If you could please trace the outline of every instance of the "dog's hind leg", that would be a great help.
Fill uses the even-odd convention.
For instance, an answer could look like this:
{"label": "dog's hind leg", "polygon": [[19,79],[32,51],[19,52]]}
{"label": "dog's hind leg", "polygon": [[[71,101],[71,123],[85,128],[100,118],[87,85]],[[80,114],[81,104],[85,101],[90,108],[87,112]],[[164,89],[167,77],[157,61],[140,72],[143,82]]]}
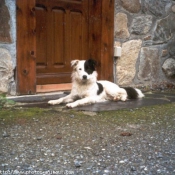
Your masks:
{"label": "dog's hind leg", "polygon": [[72,95],[70,94],[66,96],[56,100],[51,100],[47,102],[52,105],[64,103],[70,103],[74,101],[74,99]]}

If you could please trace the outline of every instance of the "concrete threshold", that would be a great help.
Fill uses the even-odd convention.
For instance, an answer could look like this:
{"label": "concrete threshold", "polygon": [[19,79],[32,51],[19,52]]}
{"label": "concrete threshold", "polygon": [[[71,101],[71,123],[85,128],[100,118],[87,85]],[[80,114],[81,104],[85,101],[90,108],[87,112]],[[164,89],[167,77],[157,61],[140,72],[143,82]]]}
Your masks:
{"label": "concrete threshold", "polygon": [[[88,111],[92,111],[96,112],[101,111],[110,111],[122,109],[129,109],[143,107],[145,106],[162,105],[175,102],[175,93],[158,92],[148,93],[145,93],[145,97],[142,99],[133,100],[129,100],[125,102],[119,101],[117,102],[109,101],[101,103],[92,104],[74,108],[74,110]],[[6,98],[14,101],[17,102],[17,106],[35,107],[48,108],[51,106],[47,103],[50,100],[58,99],[62,97],[67,95],[69,92],[67,91],[65,92],[43,93],[42,94],[30,95],[18,96],[12,97],[8,97]],[[53,105],[56,107],[65,107],[65,103],[60,105]]]}
{"label": "concrete threshold", "polygon": [[29,95],[15,96],[8,96],[7,99],[12,100],[16,102],[26,102],[24,103],[29,102],[27,103],[36,102],[41,102],[54,99],[57,99],[63,96],[66,96],[64,95],[68,92],[59,91],[61,92],[42,93],[33,95]]}

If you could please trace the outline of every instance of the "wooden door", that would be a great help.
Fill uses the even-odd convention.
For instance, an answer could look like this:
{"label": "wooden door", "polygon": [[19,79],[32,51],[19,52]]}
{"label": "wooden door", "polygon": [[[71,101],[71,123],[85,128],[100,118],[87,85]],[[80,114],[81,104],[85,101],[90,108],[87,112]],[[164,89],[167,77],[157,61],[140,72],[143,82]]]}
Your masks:
{"label": "wooden door", "polygon": [[70,61],[74,59],[87,59],[88,57],[88,0],[68,0],[64,1],[60,0],[36,0],[36,9],[35,7],[36,15],[36,61],[37,83],[39,85],[48,84],[71,83],[71,74]]}
{"label": "wooden door", "polygon": [[114,0],[17,0],[17,90],[19,94],[32,94],[36,93],[36,85],[56,84],[71,83],[71,72],[70,61],[74,59],[84,59],[93,58],[97,60],[98,64],[97,70],[99,79],[103,79],[113,81],[113,41],[114,37],[113,33],[114,29]]}
{"label": "wooden door", "polygon": [[34,9],[35,0],[17,0],[17,69],[16,67],[17,73],[17,93],[20,94],[35,94],[36,92],[36,48],[35,21],[35,7]]}

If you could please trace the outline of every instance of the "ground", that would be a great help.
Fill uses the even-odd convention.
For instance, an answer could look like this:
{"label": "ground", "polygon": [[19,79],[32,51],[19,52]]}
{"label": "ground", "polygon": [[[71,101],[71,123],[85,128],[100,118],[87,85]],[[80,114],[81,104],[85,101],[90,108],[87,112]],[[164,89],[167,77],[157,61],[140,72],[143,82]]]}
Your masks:
{"label": "ground", "polygon": [[[4,108],[0,112],[0,174],[58,174],[91,175],[95,174],[100,175],[135,175],[139,174],[152,175],[161,174],[159,175],[175,174],[175,102],[164,103],[164,104],[133,107],[132,106],[108,111],[92,111],[94,105],[90,105],[87,110],[73,109],[68,109],[61,105],[43,107],[22,106],[22,105]],[[129,104],[132,102],[125,102]],[[136,103],[134,100],[132,103]]]}

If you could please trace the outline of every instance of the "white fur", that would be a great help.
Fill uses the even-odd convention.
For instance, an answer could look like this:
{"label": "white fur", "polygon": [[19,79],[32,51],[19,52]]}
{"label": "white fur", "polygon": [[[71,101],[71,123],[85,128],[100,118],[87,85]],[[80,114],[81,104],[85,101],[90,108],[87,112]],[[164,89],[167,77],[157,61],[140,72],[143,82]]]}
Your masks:
{"label": "white fur", "polygon": [[[70,63],[73,68],[72,77],[72,86],[71,93],[65,97],[61,98],[57,100],[50,100],[48,103],[52,105],[63,103],[67,103],[66,106],[70,108],[72,108],[83,105],[88,104],[96,103],[97,102],[102,102],[108,100],[116,101],[120,100],[125,101],[127,100],[127,94],[125,90],[126,89],[121,88],[117,85],[111,82],[107,81],[97,81],[97,72],[95,71],[94,70],[92,74],[88,74],[84,69],[84,66],[85,60],[74,60]],[[102,92],[98,95],[97,96],[97,92],[99,88],[97,84],[97,82],[101,84],[102,84],[103,88],[104,88]],[[144,96],[140,90],[136,89],[139,95],[139,98],[142,98]],[[83,79],[83,75],[84,76],[88,77],[85,79]],[[77,101],[76,98],[79,97]]]}

